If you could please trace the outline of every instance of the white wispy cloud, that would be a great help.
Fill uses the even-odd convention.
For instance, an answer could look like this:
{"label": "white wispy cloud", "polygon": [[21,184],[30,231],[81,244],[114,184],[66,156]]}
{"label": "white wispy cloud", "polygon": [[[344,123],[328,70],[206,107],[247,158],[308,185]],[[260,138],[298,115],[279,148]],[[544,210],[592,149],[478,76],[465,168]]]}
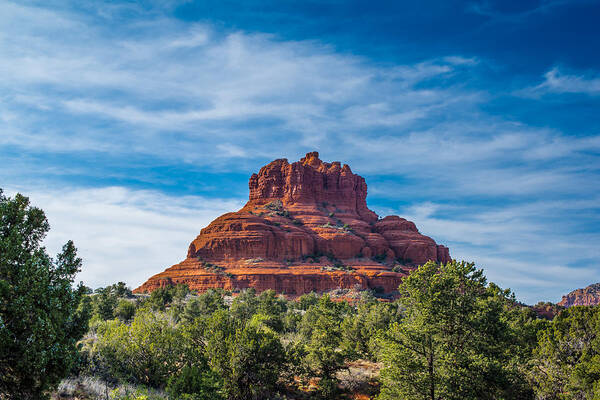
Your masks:
{"label": "white wispy cloud", "polygon": [[234,199],[208,199],[198,196],[171,196],[155,191],[135,190],[123,187],[83,188],[61,188],[9,187],[5,194],[12,196],[18,191],[29,197],[32,205],[43,209],[52,227],[44,243],[52,255],[57,253],[66,241],[73,240],[83,261],[83,267],[77,278],[89,286],[97,287],[123,280],[134,288],[140,285],[144,280],[168,267],[185,259],[188,245],[208,223],[221,214],[241,208],[244,202]]}
{"label": "white wispy cloud", "polygon": [[[114,130],[127,130],[129,140],[123,151],[138,143],[149,144],[145,151],[166,158],[185,151],[188,141],[181,141],[179,146],[165,145],[164,133],[182,132],[205,147],[217,150],[219,143],[233,136],[244,146],[258,134],[267,137],[282,132],[300,142],[327,145],[320,140],[325,135],[340,132],[357,132],[369,129],[412,127],[415,123],[434,114],[472,106],[478,101],[477,93],[463,91],[450,85],[419,86],[430,81],[451,79],[457,68],[474,64],[473,60],[455,56],[408,65],[378,66],[356,56],[336,53],[333,48],[311,41],[281,41],[270,35],[240,32],[219,33],[204,24],[187,24],[159,17],[131,27],[115,27],[71,14],[29,7],[5,2],[5,19],[24,23],[0,25],[12,39],[0,41],[0,72],[11,79],[0,84],[7,94],[0,113],[17,117],[11,128],[18,133],[11,141],[22,137],[21,144],[26,148],[41,125],[45,124],[44,135],[53,137],[52,143],[61,143],[66,131],[80,131],[93,121],[104,126],[106,132],[93,135],[79,134],[79,142],[87,141],[90,149],[98,150],[98,142],[106,142]],[[269,120],[269,132],[256,126]],[[123,36],[114,37],[113,29],[123,30]],[[282,151],[279,145],[270,146],[266,142],[273,152]],[[33,120],[30,113],[32,108],[38,109]],[[58,117],[62,123],[52,122]]]}
{"label": "white wispy cloud", "polygon": [[587,74],[573,74],[565,73],[558,67],[554,67],[544,74],[544,80],[539,85],[523,89],[516,93],[526,97],[539,97],[548,94],[555,94],[568,93],[575,94],[577,93],[595,96],[600,94],[600,74],[593,75]]}
{"label": "white wispy cloud", "polygon": [[[504,287],[510,287],[521,301],[533,303],[542,300],[558,302],[562,295],[576,288],[586,286],[591,282],[600,281],[600,270],[596,260],[600,259],[600,249],[594,245],[597,234],[581,232],[578,228],[580,222],[572,218],[581,218],[592,224],[597,223],[599,218],[588,211],[599,205],[600,197],[588,200],[560,201],[535,201],[525,204],[508,205],[486,209],[480,206],[452,206],[427,202],[414,204],[397,212],[415,221],[421,232],[434,237],[437,241],[450,246],[452,258],[476,262],[478,268],[484,268],[489,279]],[[562,222],[571,218],[571,224]]]}

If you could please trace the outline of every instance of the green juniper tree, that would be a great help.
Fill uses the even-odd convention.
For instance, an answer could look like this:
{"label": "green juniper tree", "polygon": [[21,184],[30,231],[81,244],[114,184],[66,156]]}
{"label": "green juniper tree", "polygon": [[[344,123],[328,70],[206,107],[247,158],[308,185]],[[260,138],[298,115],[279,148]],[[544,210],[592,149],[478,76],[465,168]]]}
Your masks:
{"label": "green juniper tree", "polygon": [[217,310],[207,322],[205,333],[206,352],[211,368],[222,378],[225,397],[229,400],[239,400],[272,398],[279,390],[277,383],[285,362],[285,353],[278,336],[266,323],[268,319],[266,315],[256,314],[246,321],[241,317],[235,317],[226,310]]}
{"label": "green juniper tree", "polygon": [[511,380],[512,374],[506,367],[511,365],[506,349],[510,347],[513,336],[505,314],[506,304],[511,300],[509,291],[499,291],[495,285],[488,285],[482,271],[476,270],[472,263],[452,262],[444,265],[428,262],[404,280],[398,289],[402,297],[399,301],[404,310],[403,321],[394,323],[388,331],[380,337],[380,358],[385,366],[381,373],[382,388],[378,399],[414,399],[445,400],[522,398],[528,395],[507,394],[512,384]]}
{"label": "green juniper tree", "polygon": [[323,295],[316,304],[311,306],[304,315],[301,324],[300,332],[303,338],[304,349],[306,353],[305,360],[307,364],[307,369],[311,370],[313,375],[319,377],[319,392],[323,398],[331,398],[338,394],[336,373],[343,368],[347,354],[342,347],[342,330],[341,326],[345,312],[352,310],[344,303],[334,303],[328,295]]}
{"label": "green juniper tree", "polygon": [[67,374],[77,356],[76,343],[86,331],[89,314],[83,307],[78,310],[78,305],[85,292],[85,287],[73,288],[74,276],[81,268],[81,259],[77,257],[76,248],[70,240],[54,260],[50,257],[41,243],[50,228],[43,210],[31,206],[28,198],[19,194],[13,198],[5,197],[0,189],[0,398],[13,399],[43,399]]}

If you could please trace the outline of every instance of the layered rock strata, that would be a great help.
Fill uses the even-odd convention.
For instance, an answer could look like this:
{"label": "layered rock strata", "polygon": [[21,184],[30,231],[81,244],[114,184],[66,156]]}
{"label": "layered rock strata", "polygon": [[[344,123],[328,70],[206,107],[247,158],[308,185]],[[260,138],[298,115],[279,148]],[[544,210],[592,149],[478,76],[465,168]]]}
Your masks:
{"label": "layered rock strata", "polygon": [[321,292],[337,288],[378,288],[388,293],[394,291],[405,275],[416,266],[431,260],[443,263],[451,261],[448,248],[421,234],[413,223],[397,216],[390,216],[380,219],[366,204],[367,186],[364,178],[353,173],[348,165],[337,162],[329,163],[322,162],[317,152],[308,154],[298,162],[290,163],[284,158],[273,161],[251,176],[249,183],[249,200],[241,210],[222,215],[201,231],[191,243],[185,260],[152,277],[134,292],[147,292],[165,285],[184,283],[194,290],[203,291],[211,288],[240,289],[253,287],[260,291],[270,289],[292,296],[314,291]]}
{"label": "layered rock strata", "polygon": [[562,297],[562,299],[557,305],[567,307],[579,305],[592,306],[600,304],[600,283],[596,283],[583,288],[577,289]]}

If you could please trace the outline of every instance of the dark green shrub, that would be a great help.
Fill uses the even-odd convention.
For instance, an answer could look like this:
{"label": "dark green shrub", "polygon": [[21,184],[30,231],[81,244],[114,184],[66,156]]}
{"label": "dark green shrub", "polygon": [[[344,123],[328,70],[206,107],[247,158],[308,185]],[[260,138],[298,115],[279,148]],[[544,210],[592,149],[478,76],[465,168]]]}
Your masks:
{"label": "dark green shrub", "polygon": [[125,299],[121,299],[118,303],[114,313],[115,317],[116,317],[125,322],[129,321],[133,318],[135,314],[136,308],[133,302]]}
{"label": "dark green shrub", "polygon": [[96,294],[93,298],[94,318],[102,320],[108,320],[114,318],[114,312],[118,302],[118,299],[114,292],[108,288],[100,288],[96,290]]}
{"label": "dark green shrub", "polygon": [[157,310],[164,311],[168,305],[172,302],[173,298],[173,291],[170,286],[162,287],[158,288],[151,292],[150,296],[148,300],[148,303],[153,310]]}
{"label": "dark green shrub", "polygon": [[221,392],[221,388],[222,384],[216,375],[209,369],[207,365],[203,365],[202,368],[195,366],[189,366],[183,367],[180,373],[169,378],[166,390],[171,399],[215,400],[225,399]]}

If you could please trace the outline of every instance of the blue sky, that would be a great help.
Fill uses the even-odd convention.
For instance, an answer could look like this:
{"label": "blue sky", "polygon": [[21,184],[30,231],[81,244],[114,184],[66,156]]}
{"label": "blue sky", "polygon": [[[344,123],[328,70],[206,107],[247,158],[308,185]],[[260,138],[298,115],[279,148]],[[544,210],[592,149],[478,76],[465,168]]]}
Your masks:
{"label": "blue sky", "polygon": [[495,283],[511,288],[522,302],[557,301],[568,291],[600,281],[600,107],[600,2],[583,0],[511,1],[229,1],[0,1],[0,184],[8,193],[23,192],[47,212],[52,228],[46,244],[54,252],[68,239],[74,239],[86,264],[79,278],[95,287],[122,280],[133,286],[185,257],[187,246],[200,229],[222,213],[239,208],[247,198],[247,177],[272,159],[285,157],[294,162],[308,151],[318,150],[323,160],[345,162],[368,180],[368,205],[381,215],[398,214],[414,221],[422,232],[449,246],[453,257],[476,262]]}

